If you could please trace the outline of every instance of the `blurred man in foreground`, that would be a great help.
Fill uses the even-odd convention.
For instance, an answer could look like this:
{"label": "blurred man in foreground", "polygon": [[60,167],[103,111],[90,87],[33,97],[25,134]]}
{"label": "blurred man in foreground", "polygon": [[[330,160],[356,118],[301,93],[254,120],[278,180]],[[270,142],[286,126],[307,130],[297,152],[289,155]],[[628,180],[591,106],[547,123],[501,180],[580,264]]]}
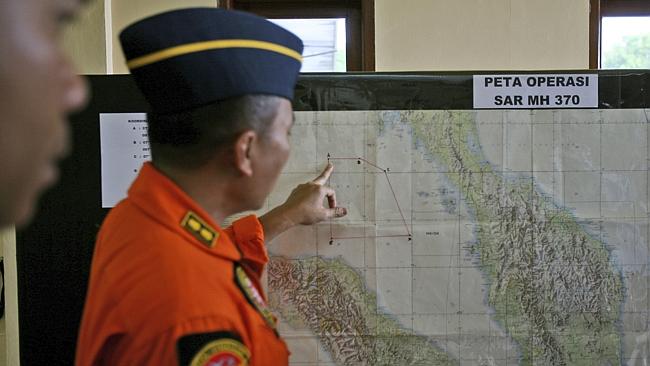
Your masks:
{"label": "blurred man in foreground", "polygon": [[37,199],[44,189],[56,182],[58,174],[57,161],[65,155],[69,148],[67,114],[83,106],[85,102],[87,93],[83,79],[75,73],[63,52],[60,42],[62,30],[67,21],[74,17],[80,6],[81,0],[2,0],[0,4],[0,229],[14,224],[22,226],[28,223],[33,214]]}

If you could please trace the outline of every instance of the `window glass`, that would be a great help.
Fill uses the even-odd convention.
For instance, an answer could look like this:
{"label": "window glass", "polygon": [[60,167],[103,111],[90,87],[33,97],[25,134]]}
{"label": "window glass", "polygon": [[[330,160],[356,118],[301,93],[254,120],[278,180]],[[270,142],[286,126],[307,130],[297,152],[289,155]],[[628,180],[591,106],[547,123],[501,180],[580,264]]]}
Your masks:
{"label": "window glass", "polygon": [[345,18],[326,18],[324,19],[268,19],[271,21],[291,31],[301,38],[304,44],[302,72],[346,72],[346,39]]}
{"label": "window glass", "polygon": [[650,17],[602,17],[601,42],[601,67],[605,69],[650,69]]}

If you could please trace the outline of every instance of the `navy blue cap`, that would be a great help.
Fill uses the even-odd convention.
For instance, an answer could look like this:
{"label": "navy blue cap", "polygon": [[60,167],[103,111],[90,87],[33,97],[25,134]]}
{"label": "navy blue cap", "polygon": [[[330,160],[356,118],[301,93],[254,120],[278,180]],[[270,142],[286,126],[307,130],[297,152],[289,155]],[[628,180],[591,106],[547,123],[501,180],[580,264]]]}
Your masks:
{"label": "navy blue cap", "polygon": [[263,94],[280,96],[292,100],[302,60],[303,43],[296,35],[265,19],[248,13],[214,8],[190,8],[162,13],[139,21],[129,26],[121,32],[120,39],[127,61],[128,66],[138,86],[150,104],[154,112],[164,114],[188,110],[228,98],[252,94]]}

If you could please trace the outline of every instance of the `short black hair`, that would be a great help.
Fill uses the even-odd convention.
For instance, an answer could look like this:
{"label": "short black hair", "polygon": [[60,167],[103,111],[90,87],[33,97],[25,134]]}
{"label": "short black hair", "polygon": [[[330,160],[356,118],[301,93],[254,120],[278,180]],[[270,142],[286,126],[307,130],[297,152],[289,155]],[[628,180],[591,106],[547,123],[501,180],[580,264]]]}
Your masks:
{"label": "short black hair", "polygon": [[218,153],[228,149],[241,133],[252,130],[264,138],[277,113],[277,106],[281,97],[266,95],[246,95],[215,102],[199,108],[172,114],[165,114],[149,113],[148,120],[148,132],[153,163],[158,162],[183,168],[197,168],[202,166]]}

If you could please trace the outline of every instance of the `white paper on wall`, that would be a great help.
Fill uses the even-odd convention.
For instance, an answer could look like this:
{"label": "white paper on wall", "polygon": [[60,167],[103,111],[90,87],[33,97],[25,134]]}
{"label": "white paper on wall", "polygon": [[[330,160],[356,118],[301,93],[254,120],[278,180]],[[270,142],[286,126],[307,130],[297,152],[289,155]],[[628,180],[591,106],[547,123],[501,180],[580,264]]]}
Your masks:
{"label": "white paper on wall", "polygon": [[150,148],[148,139],[147,120],[146,113],[103,113],[99,115],[100,123],[102,203],[102,208],[109,208],[114,206],[121,200],[126,197],[128,189],[140,170],[143,163],[150,160]]}

